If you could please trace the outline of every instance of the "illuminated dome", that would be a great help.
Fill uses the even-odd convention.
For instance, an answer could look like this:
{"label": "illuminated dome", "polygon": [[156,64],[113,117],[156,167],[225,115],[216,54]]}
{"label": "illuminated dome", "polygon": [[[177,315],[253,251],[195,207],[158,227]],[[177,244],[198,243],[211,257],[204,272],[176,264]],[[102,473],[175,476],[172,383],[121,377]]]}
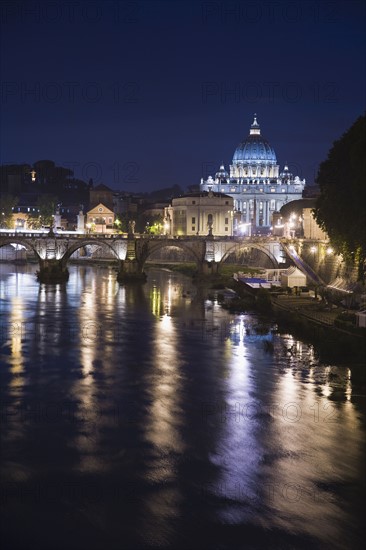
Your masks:
{"label": "illuminated dome", "polygon": [[[235,215],[233,219],[234,229],[238,235],[242,233],[240,227],[253,228],[248,233],[253,230],[261,233],[264,228],[269,231],[272,226],[275,212],[280,210],[283,205],[291,201],[300,199],[306,182],[290,172],[289,167],[286,163],[281,173],[276,157],[275,151],[261,134],[261,130],[255,114],[248,136],[236,149],[227,173],[223,161],[213,177],[209,175],[205,181],[202,177],[200,188],[202,192],[209,192],[224,193],[233,198]],[[192,219],[196,219],[194,214]]]}
{"label": "illuminated dome", "polygon": [[219,170],[216,172],[215,177],[215,181],[216,179],[219,180],[221,182],[226,182],[229,177],[229,175],[227,171],[226,171],[223,162],[220,166]]}
{"label": "illuminated dome", "polygon": [[260,128],[255,115],[253,123],[251,127],[249,136],[241,143],[238,146],[235,151],[233,158],[233,164],[240,163],[252,163],[250,162],[259,163],[265,162],[276,163],[277,161],[275,151],[263,137],[260,132]]}

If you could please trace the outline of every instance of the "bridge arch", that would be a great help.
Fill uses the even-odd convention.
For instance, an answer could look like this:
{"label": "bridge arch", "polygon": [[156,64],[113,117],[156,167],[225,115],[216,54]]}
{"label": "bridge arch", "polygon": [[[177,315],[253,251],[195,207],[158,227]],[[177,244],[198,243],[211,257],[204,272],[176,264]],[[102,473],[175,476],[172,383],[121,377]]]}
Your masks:
{"label": "bridge arch", "polygon": [[99,246],[107,245],[113,253],[116,258],[116,261],[120,259],[117,252],[113,246],[114,242],[107,239],[103,239],[87,238],[85,239],[81,239],[80,241],[74,242],[70,245],[68,245],[67,249],[64,254],[62,259],[65,264],[69,260],[73,253],[82,248],[88,245]]}
{"label": "bridge arch", "polygon": [[37,259],[40,260],[40,257],[36,248],[31,241],[27,239],[23,239],[20,237],[6,237],[4,238],[0,238],[0,248],[14,244],[18,244],[25,247],[28,251],[29,250],[34,253]]}
{"label": "bridge arch", "polygon": [[238,252],[246,248],[253,248],[258,250],[265,254],[271,261],[273,265],[273,268],[278,269],[279,265],[277,260],[273,253],[265,246],[259,243],[251,242],[244,242],[240,243],[236,242],[233,246],[229,247],[225,252],[219,263],[221,264],[224,263],[228,256],[234,252]]}
{"label": "bridge arch", "polygon": [[199,271],[203,260],[202,245],[201,243],[198,247],[189,242],[183,242],[178,239],[174,239],[164,240],[158,241],[160,240],[150,240],[146,243],[143,244],[142,249],[138,255],[137,259],[139,263],[141,269],[143,269],[145,263],[153,253],[164,248],[173,247],[178,248],[182,250],[194,261]]}

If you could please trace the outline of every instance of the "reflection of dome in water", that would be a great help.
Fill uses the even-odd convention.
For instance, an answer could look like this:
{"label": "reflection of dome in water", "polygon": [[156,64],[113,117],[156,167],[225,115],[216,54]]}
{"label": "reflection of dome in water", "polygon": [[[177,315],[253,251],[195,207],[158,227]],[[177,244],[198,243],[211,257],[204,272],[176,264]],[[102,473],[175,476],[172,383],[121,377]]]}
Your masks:
{"label": "reflection of dome in water", "polygon": [[242,162],[249,163],[252,161],[256,162],[260,161],[265,162],[276,163],[277,161],[275,152],[266,139],[264,139],[260,132],[260,127],[255,116],[251,127],[249,136],[244,141],[239,144],[234,153],[233,160],[233,164]]}

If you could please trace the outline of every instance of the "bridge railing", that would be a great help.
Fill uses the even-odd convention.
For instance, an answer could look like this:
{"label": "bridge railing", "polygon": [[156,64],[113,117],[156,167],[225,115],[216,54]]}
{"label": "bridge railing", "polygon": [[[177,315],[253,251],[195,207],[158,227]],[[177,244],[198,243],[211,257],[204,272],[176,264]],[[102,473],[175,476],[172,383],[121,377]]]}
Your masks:
{"label": "bridge railing", "polygon": [[1,233],[0,237],[7,238],[35,238],[40,239],[51,238],[62,239],[66,238],[81,239],[93,239],[97,240],[102,239],[108,239],[115,238],[126,239],[128,238],[127,234],[123,235],[119,234],[113,234],[101,233],[97,234],[77,233],[67,232],[48,234],[50,233],[42,233],[26,232],[13,232]]}
{"label": "bridge railing", "polygon": [[29,238],[39,238],[41,239],[47,237],[47,234],[43,233],[23,232],[9,232],[5,233],[0,233],[0,238],[6,238],[13,237],[17,238],[17,239],[26,237]]}
{"label": "bridge railing", "polygon": [[[0,234],[0,238],[22,238],[43,239],[47,238],[64,239],[86,239],[90,240],[113,239],[127,240],[130,236],[126,233],[80,233],[69,231],[51,233],[45,233],[29,231],[8,231]],[[183,241],[204,241],[209,240],[242,243],[257,243],[282,242],[278,237],[263,237],[257,236],[253,237],[243,236],[226,236],[188,235],[177,236],[169,235],[153,235],[142,233],[136,233],[132,236],[136,239],[150,240]]]}

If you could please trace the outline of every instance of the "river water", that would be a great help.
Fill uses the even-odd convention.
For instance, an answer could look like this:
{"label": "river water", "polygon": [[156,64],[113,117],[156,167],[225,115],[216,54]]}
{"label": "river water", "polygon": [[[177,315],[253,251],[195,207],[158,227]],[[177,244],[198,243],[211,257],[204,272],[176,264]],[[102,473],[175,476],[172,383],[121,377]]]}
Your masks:
{"label": "river water", "polygon": [[34,277],[35,266],[0,265],[1,329],[0,385],[1,391],[1,549],[140,549],[319,548],[361,548],[363,533],[365,411],[363,390],[352,378],[352,365],[322,364],[312,346],[251,315],[230,315],[182,275],[162,270],[150,270],[146,285],[119,286],[112,268],[72,267],[67,285],[40,286]]}

